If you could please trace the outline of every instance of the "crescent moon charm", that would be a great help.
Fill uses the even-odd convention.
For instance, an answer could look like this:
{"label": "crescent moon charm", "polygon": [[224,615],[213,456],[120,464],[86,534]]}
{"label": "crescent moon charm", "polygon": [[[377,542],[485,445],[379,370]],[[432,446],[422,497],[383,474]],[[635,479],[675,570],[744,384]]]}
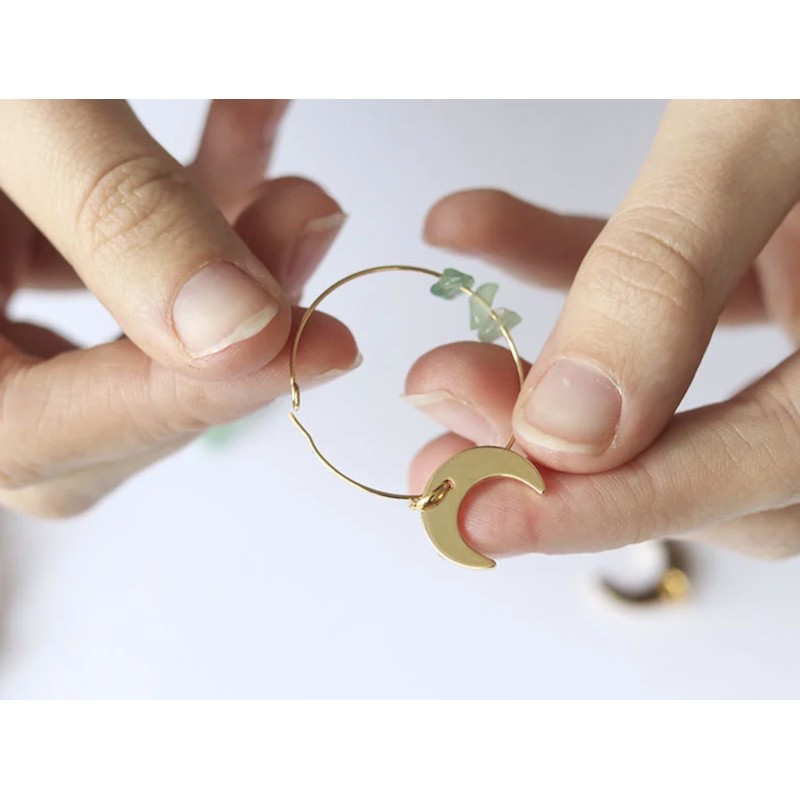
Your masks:
{"label": "crescent moon charm", "polygon": [[430,504],[422,510],[422,520],[429,539],[443,557],[461,566],[476,569],[488,569],[496,566],[495,561],[475,551],[464,540],[458,525],[459,508],[467,493],[476,485],[485,480],[500,477],[516,479],[540,494],[545,494],[545,483],[539,471],[525,458],[509,449],[491,446],[480,446],[460,452],[441,465],[430,478],[425,488],[425,495],[433,495],[442,484],[449,482],[450,488],[439,501]]}

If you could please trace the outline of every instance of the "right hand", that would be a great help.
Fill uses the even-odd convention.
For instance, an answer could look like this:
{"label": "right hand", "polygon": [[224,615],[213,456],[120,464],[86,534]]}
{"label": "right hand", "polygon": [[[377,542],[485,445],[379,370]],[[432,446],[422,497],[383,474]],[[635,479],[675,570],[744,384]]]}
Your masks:
{"label": "right hand", "polygon": [[[344,218],[337,203],[318,186],[302,178],[262,179],[285,103],[281,101],[214,101],[196,161],[186,169],[176,162],[147,133],[126,103],[105,101],[5,101],[0,104],[0,292],[3,302],[19,287],[89,288],[120,324],[124,337],[83,351],[50,330],[0,317],[0,503],[12,509],[41,516],[68,516],[84,510],[136,471],[183,446],[202,430],[240,418],[288,391],[288,340],[302,287],[332,242]],[[298,375],[306,384],[353,366],[358,349],[344,325],[321,313],[310,319],[298,363]]]}
{"label": "right hand", "polygon": [[562,313],[520,390],[514,366],[503,348],[470,343],[449,345],[427,354],[412,369],[406,387],[414,403],[453,431],[424,449],[412,469],[413,492],[442,461],[475,442],[502,444],[513,431],[519,447],[543,469],[549,490],[544,500],[513,481],[488,482],[471,492],[463,507],[464,530],[480,553],[583,552],[618,547],[643,540],[687,534],[765,558],[800,554],[800,349],[731,399],[675,415],[721,316],[728,321],[774,320],[800,345],[800,104],[796,101],[686,101],[670,104],[646,162],[617,211],[607,220],[557,215],[498,191],[478,190],[457,193],[437,203],[425,225],[428,242],[485,258],[540,283],[569,289]]}

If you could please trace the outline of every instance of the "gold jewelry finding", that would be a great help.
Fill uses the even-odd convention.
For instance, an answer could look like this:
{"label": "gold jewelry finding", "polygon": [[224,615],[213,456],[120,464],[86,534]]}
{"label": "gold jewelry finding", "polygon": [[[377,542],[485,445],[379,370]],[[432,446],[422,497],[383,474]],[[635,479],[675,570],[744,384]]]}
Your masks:
{"label": "gold jewelry finding", "polygon": [[691,591],[691,582],[689,576],[688,558],[685,550],[677,541],[665,540],[658,543],[664,552],[666,564],[662,573],[654,584],[637,591],[626,590],[607,578],[602,579],[601,584],[604,590],[615,599],[628,604],[641,605],[686,601]]}
{"label": "gold jewelry finding", "polygon": [[431,542],[444,557],[462,566],[480,569],[495,567],[495,562],[471,548],[463,539],[458,524],[458,514],[461,501],[474,485],[490,478],[507,477],[521,481],[540,494],[545,492],[544,480],[536,468],[526,459],[511,449],[515,441],[513,435],[504,447],[490,446],[473,447],[455,455],[438,468],[429,479],[421,495],[389,492],[372,487],[355,479],[338,469],[320,450],[311,434],[297,417],[301,403],[301,394],[296,375],[297,352],[303,332],[312,314],[327,297],[342,286],[364,276],[393,271],[414,272],[437,279],[430,291],[448,300],[462,292],[470,297],[471,327],[477,330],[482,341],[490,341],[500,335],[505,339],[514,362],[521,388],[525,377],[522,362],[509,330],[521,318],[512,311],[493,308],[491,302],[497,289],[496,284],[485,284],[476,290],[472,289],[473,278],[455,270],[446,270],[442,273],[422,267],[399,265],[388,265],[361,270],[338,281],[320,294],[305,311],[295,332],[290,354],[290,380],[292,403],[290,418],[306,438],[314,453],[327,468],[347,483],[371,494],[392,499],[406,500],[413,509],[420,511],[425,529]]}

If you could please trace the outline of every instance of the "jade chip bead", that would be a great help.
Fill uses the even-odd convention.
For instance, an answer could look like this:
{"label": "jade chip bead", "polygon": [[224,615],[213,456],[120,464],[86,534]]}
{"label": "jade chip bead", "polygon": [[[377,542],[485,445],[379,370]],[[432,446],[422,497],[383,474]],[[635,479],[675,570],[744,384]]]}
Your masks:
{"label": "jade chip bead", "polygon": [[467,288],[471,288],[474,283],[474,278],[455,269],[448,268],[443,271],[442,276],[431,288],[431,293],[438,297],[446,299],[452,299],[461,292],[462,287]]}

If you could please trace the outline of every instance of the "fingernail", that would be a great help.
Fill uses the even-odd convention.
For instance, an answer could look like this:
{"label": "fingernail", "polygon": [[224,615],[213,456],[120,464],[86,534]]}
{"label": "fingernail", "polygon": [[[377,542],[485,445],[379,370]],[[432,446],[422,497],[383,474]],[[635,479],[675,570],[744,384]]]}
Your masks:
{"label": "fingernail", "polygon": [[620,389],[607,375],[589,363],[577,360],[563,358],[555,361],[524,403],[521,415],[516,415],[516,434],[527,444],[565,453],[599,454],[606,450],[613,440],[620,420],[622,401]]}
{"label": "fingernail", "polygon": [[213,262],[204,266],[185,283],[174,302],[173,313],[173,324],[178,337],[189,352],[197,358],[216,353],[238,342],[248,339],[261,331],[273,318],[279,309],[277,301],[241,269],[231,263]]}
{"label": "fingernail", "polygon": [[362,354],[359,352],[350,366],[345,368],[336,368],[330,369],[313,377],[306,381],[300,386],[315,387],[327,383],[341,376],[351,372],[361,365],[363,358]]}
{"label": "fingernail", "polygon": [[407,394],[403,397],[412,405],[453,432],[480,444],[498,444],[501,438],[499,432],[492,422],[473,405],[444,389],[429,393],[421,394]]}
{"label": "fingernail", "polygon": [[311,275],[331,245],[347,219],[347,214],[337,213],[332,215],[312,220],[307,223],[296,240],[289,257],[281,273],[282,283],[288,296],[293,300],[297,300]]}

